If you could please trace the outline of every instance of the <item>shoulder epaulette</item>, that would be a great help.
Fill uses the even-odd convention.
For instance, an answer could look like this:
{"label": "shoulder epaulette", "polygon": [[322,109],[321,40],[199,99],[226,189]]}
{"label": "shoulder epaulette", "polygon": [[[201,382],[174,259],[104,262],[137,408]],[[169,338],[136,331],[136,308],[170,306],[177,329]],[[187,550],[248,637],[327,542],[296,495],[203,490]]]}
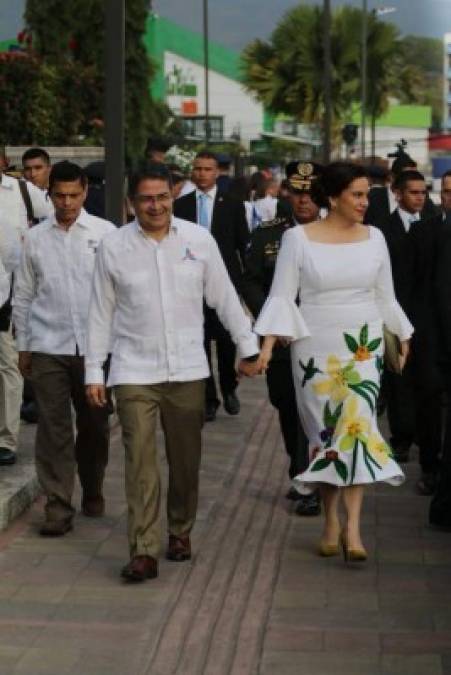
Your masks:
{"label": "shoulder epaulette", "polygon": [[289,220],[289,219],[283,216],[280,216],[268,221],[263,221],[259,227],[262,228],[266,228],[278,226],[284,225],[282,226],[289,227],[291,224]]}

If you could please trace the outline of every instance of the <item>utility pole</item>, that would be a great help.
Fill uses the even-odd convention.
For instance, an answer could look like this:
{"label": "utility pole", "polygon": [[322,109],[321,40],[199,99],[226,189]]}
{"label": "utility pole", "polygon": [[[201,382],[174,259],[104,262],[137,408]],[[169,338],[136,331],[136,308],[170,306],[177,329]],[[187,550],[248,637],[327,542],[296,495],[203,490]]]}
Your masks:
{"label": "utility pole", "polygon": [[106,218],[119,226],[123,224],[125,147],[124,138],[125,63],[125,0],[105,0],[105,34],[106,78],[105,119],[106,211]]}
{"label": "utility pole", "polygon": [[368,25],[367,0],[362,0],[362,33],[361,38],[362,42],[361,49],[361,126],[361,159],[365,158],[366,150],[366,119],[367,97],[367,43]]}
{"label": "utility pole", "polygon": [[331,90],[332,86],[331,69],[331,4],[330,0],[324,0],[323,15],[323,33],[324,39],[323,43],[324,61],[323,82],[324,90],[324,106],[323,129],[323,162],[326,164],[330,162],[331,146],[332,99],[332,94]]}
{"label": "utility pole", "polygon": [[208,13],[208,0],[203,0],[203,36],[204,58],[204,78],[205,100],[205,136],[206,144],[208,144],[210,140],[210,114],[209,91],[209,36]]}

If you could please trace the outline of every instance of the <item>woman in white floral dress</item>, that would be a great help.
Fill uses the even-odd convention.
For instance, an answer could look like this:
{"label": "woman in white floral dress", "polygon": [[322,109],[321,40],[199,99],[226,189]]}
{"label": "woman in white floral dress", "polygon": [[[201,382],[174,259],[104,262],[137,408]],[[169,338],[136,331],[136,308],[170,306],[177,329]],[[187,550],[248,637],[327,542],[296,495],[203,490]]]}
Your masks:
{"label": "woman in white floral dress", "polygon": [[[346,559],[365,560],[367,556],[360,536],[360,515],[365,485],[379,480],[398,485],[404,480],[403,473],[392,457],[391,450],[378,431],[376,406],[383,363],[383,324],[398,337],[401,343],[400,361],[402,366],[408,354],[408,344],[413,328],[395,298],[389,257],[384,237],[377,228],[361,225],[367,205],[368,183],[363,167],[338,161],[327,167],[317,189],[323,189],[329,199],[330,209],[327,219],[289,229],[285,234],[278,258],[271,292],[255,325],[255,331],[265,338],[257,369],[265,370],[277,338],[291,341],[292,364],[300,414],[310,447],[310,463],[308,469],[293,480],[299,492],[310,492],[316,483],[320,484],[326,519],[318,553],[324,556],[337,555],[341,541]],[[339,523],[338,504],[342,494],[347,518],[343,529]],[[299,295],[300,306],[295,302]]]}

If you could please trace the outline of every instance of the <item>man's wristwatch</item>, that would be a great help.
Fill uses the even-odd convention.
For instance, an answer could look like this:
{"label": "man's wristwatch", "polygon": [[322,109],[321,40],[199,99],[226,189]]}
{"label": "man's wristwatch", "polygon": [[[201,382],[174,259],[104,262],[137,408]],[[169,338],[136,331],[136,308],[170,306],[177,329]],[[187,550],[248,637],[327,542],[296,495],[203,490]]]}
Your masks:
{"label": "man's wristwatch", "polygon": [[259,353],[257,353],[248,357],[243,358],[242,360],[248,362],[253,362],[257,361],[259,357]]}

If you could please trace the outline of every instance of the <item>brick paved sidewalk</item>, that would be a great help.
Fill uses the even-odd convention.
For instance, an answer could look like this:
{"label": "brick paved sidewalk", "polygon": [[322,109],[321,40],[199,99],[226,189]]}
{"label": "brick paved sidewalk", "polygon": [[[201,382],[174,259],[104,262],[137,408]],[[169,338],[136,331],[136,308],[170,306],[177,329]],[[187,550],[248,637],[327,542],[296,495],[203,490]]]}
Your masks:
{"label": "brick paved sidewalk", "polygon": [[123,585],[118,574],[127,557],[122,449],[116,428],[106,487],[107,517],[97,521],[78,516],[74,532],[59,540],[44,540],[35,533],[43,504],[39,504],[0,537],[0,675],[256,675],[340,675],[451,675],[451,535],[434,532],[425,525],[428,500],[413,494],[416,466],[409,466],[409,481],[399,490],[382,485],[370,490],[365,504],[364,539],[370,551],[370,561],[362,567],[346,567],[341,559],[323,560],[314,554],[321,524],[319,518],[303,519],[296,516],[283,498],[287,488],[286,465],[275,414],[267,402],[263,380],[258,379],[241,384],[242,413],[236,419],[221,413],[215,423],[206,425],[202,471],[200,512],[193,539],[194,559],[182,565],[161,560],[159,579],[136,586]]}

